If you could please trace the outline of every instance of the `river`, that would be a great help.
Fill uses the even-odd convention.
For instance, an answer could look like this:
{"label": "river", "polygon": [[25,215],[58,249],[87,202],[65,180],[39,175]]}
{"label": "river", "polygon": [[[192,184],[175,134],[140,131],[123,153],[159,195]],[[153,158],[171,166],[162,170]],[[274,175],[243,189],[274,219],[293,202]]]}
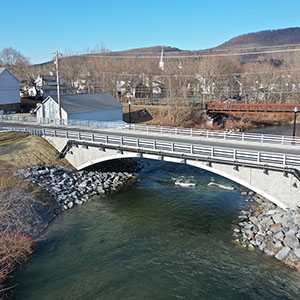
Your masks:
{"label": "river", "polygon": [[[252,132],[270,134],[274,134],[281,135],[292,136],[293,126],[291,125],[285,125],[283,126],[271,126],[263,128],[257,128],[249,130],[248,132]],[[300,126],[299,123],[296,127],[296,136],[300,136]]]}
{"label": "river", "polygon": [[[202,170],[185,165],[149,160],[135,184],[122,192],[103,198],[96,198],[63,214],[56,219],[46,234],[29,263],[15,273],[13,283],[18,283],[14,300],[69,300],[160,299],[223,299],[300,299],[300,274],[283,265],[275,259],[267,256],[258,250],[250,251],[241,248],[233,242],[232,231],[232,224],[236,222],[240,210],[249,208],[249,204],[240,192],[241,188],[225,179]],[[287,128],[275,129],[278,134],[284,134]],[[189,187],[181,187],[181,183],[189,183]],[[274,128],[270,132],[267,127],[263,132],[274,133]]]}

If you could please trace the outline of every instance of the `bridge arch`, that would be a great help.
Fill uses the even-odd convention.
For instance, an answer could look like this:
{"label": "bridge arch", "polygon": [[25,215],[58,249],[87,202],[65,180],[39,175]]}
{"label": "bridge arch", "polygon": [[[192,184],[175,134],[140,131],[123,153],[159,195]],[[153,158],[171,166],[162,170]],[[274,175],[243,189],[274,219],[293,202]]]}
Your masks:
{"label": "bridge arch", "polygon": [[[278,191],[272,193],[272,188],[265,184],[266,180],[271,178],[268,177],[280,176],[281,179],[285,179],[281,173],[264,174],[262,170],[255,170],[247,168],[239,168],[239,170],[234,169],[232,165],[223,165],[215,163],[206,164],[206,162],[190,160],[185,160],[168,157],[155,156],[143,155],[143,157],[156,160],[162,160],[167,162],[180,163],[184,163],[191,166],[216,174],[222,177],[230,180],[266,198],[275,204],[284,209],[288,208],[286,202],[277,197],[278,195]],[[135,153],[114,153],[111,155],[105,153],[109,155],[100,156],[95,160],[86,162],[78,167],[78,169],[82,169],[102,162],[118,159],[131,158],[136,158],[142,156]],[[259,180],[254,179],[259,177]],[[99,154],[100,155],[104,153]]]}

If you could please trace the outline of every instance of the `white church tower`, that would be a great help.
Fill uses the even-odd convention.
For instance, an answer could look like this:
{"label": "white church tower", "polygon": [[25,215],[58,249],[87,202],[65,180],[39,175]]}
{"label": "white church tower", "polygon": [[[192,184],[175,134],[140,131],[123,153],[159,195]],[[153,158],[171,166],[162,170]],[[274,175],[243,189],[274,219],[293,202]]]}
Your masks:
{"label": "white church tower", "polygon": [[164,67],[163,54],[164,47],[162,46],[161,56],[159,64],[159,68],[162,70],[164,70]]}

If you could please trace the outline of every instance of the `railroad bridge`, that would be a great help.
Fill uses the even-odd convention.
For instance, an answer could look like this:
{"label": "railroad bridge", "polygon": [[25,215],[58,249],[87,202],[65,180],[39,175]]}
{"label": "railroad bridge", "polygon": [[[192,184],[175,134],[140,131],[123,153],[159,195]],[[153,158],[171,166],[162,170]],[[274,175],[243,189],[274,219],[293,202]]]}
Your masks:
{"label": "railroad bridge", "polygon": [[295,107],[297,107],[297,110],[300,111],[300,104],[271,104],[249,103],[209,103],[207,106],[207,110],[208,114],[220,114],[218,113],[229,114],[235,113],[250,114],[254,113],[257,114],[294,114]]}
{"label": "railroad bridge", "polygon": [[66,124],[61,124],[49,122],[39,123],[33,118],[28,118],[0,116],[0,131],[16,131],[25,133],[41,135],[59,151],[61,157],[65,157],[75,168],[79,170],[98,163],[115,159],[135,157],[141,157],[191,165],[225,177],[265,197],[284,209],[300,207],[300,139],[286,136],[267,135],[248,133],[211,131],[168,127],[128,124],[118,124],[82,121],[78,120],[74,121],[69,120]]}

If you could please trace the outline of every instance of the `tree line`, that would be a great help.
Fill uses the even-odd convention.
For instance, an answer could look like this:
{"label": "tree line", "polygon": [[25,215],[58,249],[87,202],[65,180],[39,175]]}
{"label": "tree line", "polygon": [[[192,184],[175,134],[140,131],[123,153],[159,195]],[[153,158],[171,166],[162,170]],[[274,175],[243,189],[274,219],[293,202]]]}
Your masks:
{"label": "tree line", "polygon": [[[59,59],[60,75],[68,80],[71,92],[76,93],[79,84],[84,85],[88,93],[108,92],[117,97],[122,97],[119,87],[131,83],[135,77],[139,77],[142,83],[138,85],[139,92],[138,97],[143,98],[153,97],[154,86],[160,86],[160,97],[171,100],[178,99],[182,100],[195,99],[200,102],[223,101],[227,100],[248,102],[281,103],[300,101],[300,57],[299,52],[288,54],[257,55],[255,60],[244,64],[236,58],[208,56],[201,58],[181,58],[171,59],[165,57],[163,71],[159,66],[159,58],[120,58],[102,55],[78,55],[69,50]],[[55,71],[55,66],[52,61],[46,64],[38,65],[31,65],[29,59],[11,47],[3,49],[0,53],[0,65],[9,68],[23,83],[31,84],[40,73],[47,74]],[[106,54],[110,51],[103,47],[97,53]]]}

